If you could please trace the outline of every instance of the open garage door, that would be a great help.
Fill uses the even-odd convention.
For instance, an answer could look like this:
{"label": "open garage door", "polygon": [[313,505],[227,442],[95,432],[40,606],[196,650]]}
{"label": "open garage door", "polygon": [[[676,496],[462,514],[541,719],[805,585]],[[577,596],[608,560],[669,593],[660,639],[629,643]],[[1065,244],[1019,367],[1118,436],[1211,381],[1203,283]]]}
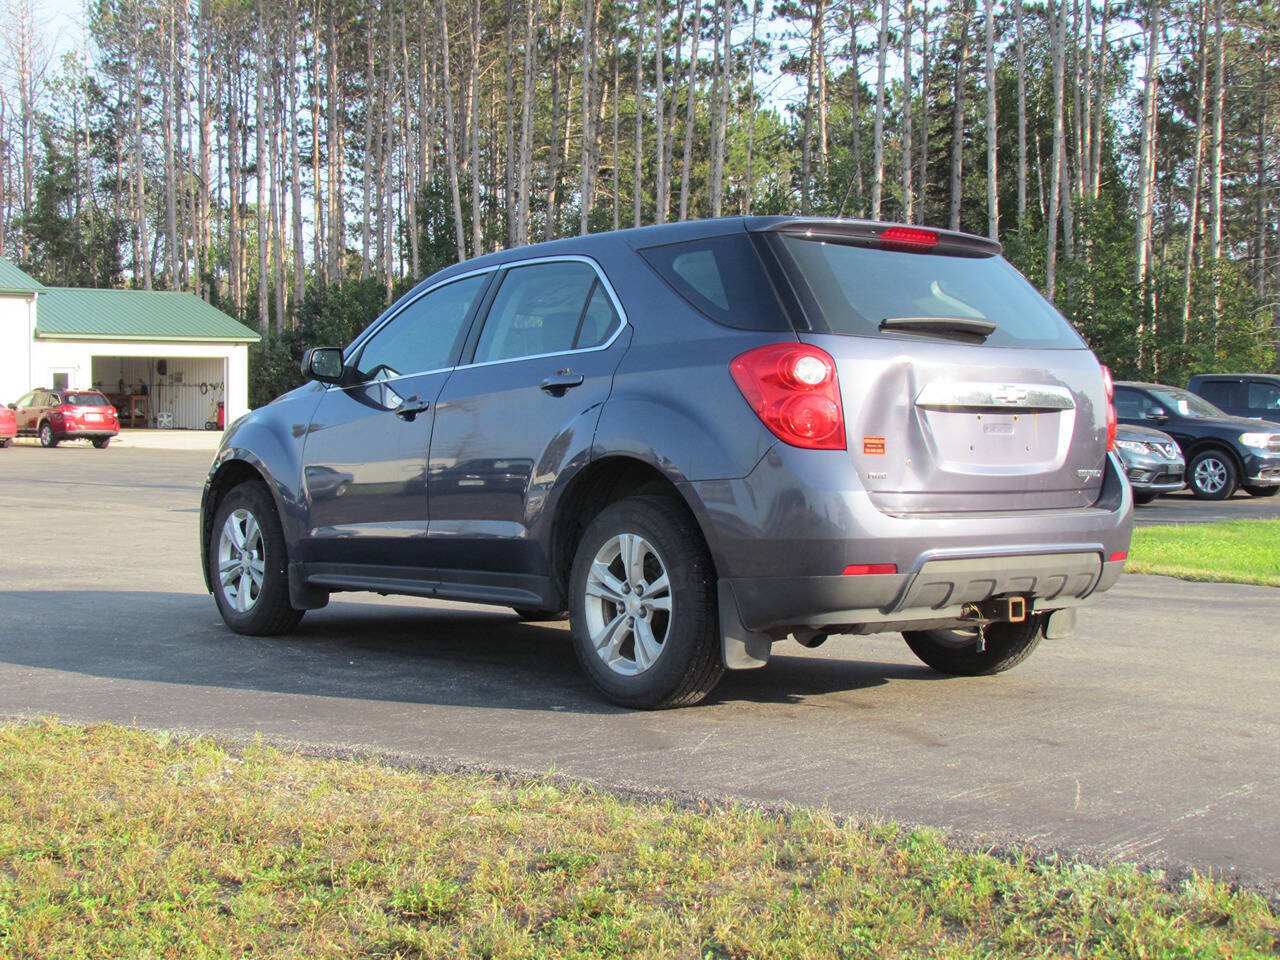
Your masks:
{"label": "open garage door", "polygon": [[216,429],[225,418],[219,414],[220,406],[226,403],[227,360],[219,357],[127,357],[94,355],[92,362],[92,384],[112,399],[127,425],[191,430]]}

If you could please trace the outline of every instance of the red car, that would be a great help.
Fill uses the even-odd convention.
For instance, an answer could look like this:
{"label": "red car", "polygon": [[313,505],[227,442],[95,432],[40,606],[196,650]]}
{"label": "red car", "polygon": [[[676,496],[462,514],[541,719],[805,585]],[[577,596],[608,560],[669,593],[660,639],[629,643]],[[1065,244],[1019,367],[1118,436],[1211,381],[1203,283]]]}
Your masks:
{"label": "red car", "polygon": [[16,416],[18,434],[26,436],[38,436],[42,446],[53,447],[68,439],[88,439],[99,449],[107,447],[110,441],[119,431],[117,412],[104,395],[96,390],[64,389],[38,389],[28,393],[11,406]]}
{"label": "red car", "polygon": [[17,432],[16,427],[16,418],[13,410],[6,407],[0,407],[0,448],[6,447],[10,445]]}

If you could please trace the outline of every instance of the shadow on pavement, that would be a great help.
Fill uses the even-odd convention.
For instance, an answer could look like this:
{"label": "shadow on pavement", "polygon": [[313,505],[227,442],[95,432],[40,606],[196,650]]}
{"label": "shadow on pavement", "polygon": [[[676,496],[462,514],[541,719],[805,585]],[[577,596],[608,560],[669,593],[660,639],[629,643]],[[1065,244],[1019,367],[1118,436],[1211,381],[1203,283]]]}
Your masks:
{"label": "shadow on pavement", "polygon": [[[242,637],[225,628],[210,597],[200,594],[130,591],[0,591],[0,662],[107,678],[350,699],[603,714],[625,712],[601,700],[581,672],[565,625],[524,624],[499,608],[491,611],[335,602],[309,614],[293,635],[277,638]],[[799,704],[813,696],[882,685],[893,680],[941,680],[924,666],[777,654],[765,669],[727,675],[707,703],[744,702]]]}

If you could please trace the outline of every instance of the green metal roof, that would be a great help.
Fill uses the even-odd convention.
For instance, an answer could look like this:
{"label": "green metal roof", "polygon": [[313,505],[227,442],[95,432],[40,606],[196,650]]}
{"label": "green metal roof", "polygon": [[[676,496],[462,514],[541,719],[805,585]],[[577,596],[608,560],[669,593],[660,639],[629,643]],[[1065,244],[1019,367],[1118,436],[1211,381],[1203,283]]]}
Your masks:
{"label": "green metal roof", "polygon": [[192,294],[181,292],[49,287],[39,290],[37,305],[37,337],[44,339],[68,339],[223,342],[256,342],[261,340],[258,333]]}
{"label": "green metal roof", "polygon": [[29,293],[44,290],[43,285],[20,269],[10,261],[0,258],[0,293]]}

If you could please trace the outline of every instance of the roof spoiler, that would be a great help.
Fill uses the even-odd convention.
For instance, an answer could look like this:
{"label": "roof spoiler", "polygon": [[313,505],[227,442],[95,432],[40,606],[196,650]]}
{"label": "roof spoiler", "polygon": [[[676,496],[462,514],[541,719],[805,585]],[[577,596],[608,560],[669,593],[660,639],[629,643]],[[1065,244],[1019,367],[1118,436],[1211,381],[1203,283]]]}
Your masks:
{"label": "roof spoiler", "polygon": [[854,244],[957,256],[992,256],[1001,254],[1001,243],[980,236],[954,231],[884,222],[828,218],[788,218],[765,221],[747,228],[757,232],[777,233],[836,243]]}

